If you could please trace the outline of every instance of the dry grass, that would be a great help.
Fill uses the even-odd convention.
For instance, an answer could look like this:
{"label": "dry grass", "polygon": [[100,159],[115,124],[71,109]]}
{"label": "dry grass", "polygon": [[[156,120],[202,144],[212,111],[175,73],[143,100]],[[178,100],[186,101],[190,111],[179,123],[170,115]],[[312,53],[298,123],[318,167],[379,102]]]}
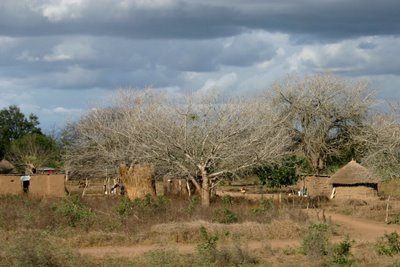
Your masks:
{"label": "dry grass", "polygon": [[196,242],[200,240],[199,228],[203,225],[210,233],[221,237],[237,235],[238,236],[245,240],[257,240],[259,241],[271,239],[296,239],[300,237],[306,226],[298,223],[291,220],[285,219],[286,220],[274,221],[268,224],[255,222],[248,222],[229,224],[212,223],[207,221],[200,220],[188,222],[174,223],[170,223],[154,225],[151,229],[151,236],[157,239],[158,242]]}

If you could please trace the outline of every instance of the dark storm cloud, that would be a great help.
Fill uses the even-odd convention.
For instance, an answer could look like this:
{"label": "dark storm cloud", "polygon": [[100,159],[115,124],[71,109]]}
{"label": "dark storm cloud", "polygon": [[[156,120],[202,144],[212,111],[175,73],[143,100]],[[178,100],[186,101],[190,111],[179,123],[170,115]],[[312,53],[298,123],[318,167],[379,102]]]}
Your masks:
{"label": "dark storm cloud", "polygon": [[47,1],[27,1],[3,0],[0,6],[0,34],[11,36],[74,34],[120,36],[137,39],[150,38],[172,39],[176,38],[195,39],[205,39],[230,36],[236,35],[249,29],[261,29],[272,32],[280,32],[298,35],[307,35],[325,39],[337,39],[368,35],[396,35],[400,33],[400,1],[394,0],[355,0],[351,1],[339,0],[330,0],[326,1],[316,0],[266,1],[237,1],[233,0],[221,1],[159,1],[124,1],[118,2],[110,0],[90,1],[64,1],[60,4],[54,5]]}

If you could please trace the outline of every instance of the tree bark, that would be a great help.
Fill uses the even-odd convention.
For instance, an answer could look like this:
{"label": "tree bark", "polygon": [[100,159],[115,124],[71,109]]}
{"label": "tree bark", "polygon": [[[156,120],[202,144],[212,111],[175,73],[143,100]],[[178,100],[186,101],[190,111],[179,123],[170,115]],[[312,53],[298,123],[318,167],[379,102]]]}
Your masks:
{"label": "tree bark", "polygon": [[211,192],[210,179],[205,169],[203,167],[201,171],[202,176],[202,180],[201,197],[201,202],[203,207],[209,207],[210,205]]}

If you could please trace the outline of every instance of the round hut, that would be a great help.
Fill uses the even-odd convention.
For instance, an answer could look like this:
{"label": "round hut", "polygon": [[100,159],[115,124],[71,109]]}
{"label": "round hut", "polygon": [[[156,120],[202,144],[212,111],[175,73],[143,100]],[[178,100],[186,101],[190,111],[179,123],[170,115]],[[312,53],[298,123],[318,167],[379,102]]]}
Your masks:
{"label": "round hut", "polygon": [[364,167],[357,163],[356,161],[352,160],[347,164],[337,171],[330,179],[333,189],[332,197],[336,199],[367,199],[376,198],[378,195],[378,187],[380,180],[377,176],[374,175],[370,172]]}
{"label": "round hut", "polygon": [[8,161],[4,159],[0,160],[0,174],[7,174],[11,172],[14,168],[13,164],[12,164]]}

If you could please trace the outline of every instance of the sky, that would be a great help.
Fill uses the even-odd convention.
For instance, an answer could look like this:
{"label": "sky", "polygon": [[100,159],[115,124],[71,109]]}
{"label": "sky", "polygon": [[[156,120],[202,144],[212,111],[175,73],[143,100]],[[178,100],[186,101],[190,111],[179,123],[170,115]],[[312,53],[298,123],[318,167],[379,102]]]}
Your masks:
{"label": "sky", "polygon": [[281,80],[289,74],[306,75],[322,72],[330,72],[345,78],[367,80],[372,88],[377,89],[379,97],[392,100],[400,98],[400,0],[187,0],[0,0],[0,109],[17,104],[24,113],[36,113],[44,130],[60,129],[68,122],[76,120],[99,102],[106,103],[117,89],[130,87],[137,88],[151,87],[172,92],[205,91],[217,89],[229,95],[246,95],[268,88],[272,83]]}

